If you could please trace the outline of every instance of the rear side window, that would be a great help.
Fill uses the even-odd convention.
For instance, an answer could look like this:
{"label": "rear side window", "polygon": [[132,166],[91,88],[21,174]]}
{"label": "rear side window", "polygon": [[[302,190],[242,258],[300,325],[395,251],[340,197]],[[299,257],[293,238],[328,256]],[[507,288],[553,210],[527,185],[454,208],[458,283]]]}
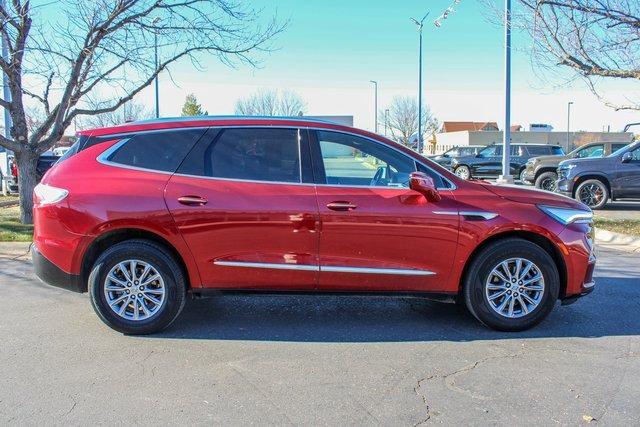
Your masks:
{"label": "rear side window", "polygon": [[619,143],[621,144],[612,144],[612,152],[614,152],[624,147],[629,144],[623,143]]}
{"label": "rear side window", "polygon": [[562,147],[556,146],[552,146],[551,149],[551,154],[554,155],[564,155],[565,153]]}
{"label": "rear side window", "polygon": [[182,174],[220,178],[272,182],[291,182],[296,183],[301,181],[299,134],[297,129],[261,128],[231,128],[221,130],[213,137],[211,143],[200,143],[187,157],[178,172]]}
{"label": "rear side window", "polygon": [[112,154],[106,159],[111,162],[133,167],[168,172],[175,172],[187,153],[204,133],[205,129],[187,129],[185,130],[178,130],[144,133],[135,135],[125,140],[123,144]]}

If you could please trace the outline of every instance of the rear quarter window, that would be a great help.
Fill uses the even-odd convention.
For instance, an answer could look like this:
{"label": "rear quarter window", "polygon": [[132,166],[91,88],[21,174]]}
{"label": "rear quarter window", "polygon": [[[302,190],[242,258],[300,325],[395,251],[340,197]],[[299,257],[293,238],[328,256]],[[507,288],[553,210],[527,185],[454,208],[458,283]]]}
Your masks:
{"label": "rear quarter window", "polygon": [[187,129],[185,130],[177,130],[142,133],[123,139],[116,151],[106,157],[108,161],[122,165],[132,167],[174,173],[187,154],[204,133],[206,129]]}

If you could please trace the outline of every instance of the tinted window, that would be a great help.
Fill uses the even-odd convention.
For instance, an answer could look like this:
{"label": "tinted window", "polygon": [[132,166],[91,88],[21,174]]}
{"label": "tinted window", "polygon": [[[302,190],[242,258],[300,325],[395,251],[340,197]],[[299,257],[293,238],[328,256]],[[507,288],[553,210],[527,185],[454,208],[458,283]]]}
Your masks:
{"label": "tinted window", "polygon": [[533,156],[547,155],[551,154],[551,152],[550,147],[544,146],[527,146],[527,150],[530,155]]}
{"label": "tinted window", "polygon": [[213,134],[208,134],[206,138],[210,143],[199,144],[191,153],[180,168],[179,173],[220,178],[281,182],[300,182],[299,140],[298,129],[259,128],[234,128],[217,131]]}
{"label": "tinted window", "polygon": [[143,133],[130,137],[109,157],[109,161],[120,164],[134,167],[169,172],[175,172],[185,156],[205,131],[201,129],[189,129],[187,130],[179,130]]}
{"label": "tinted window", "polygon": [[587,147],[584,148],[578,151],[577,152],[575,156],[577,158],[598,157],[598,153],[600,153],[599,156],[602,156],[604,149],[604,145],[602,144],[597,144],[599,145],[594,145]]}
{"label": "tinted window", "polygon": [[620,149],[625,147],[625,146],[629,144],[619,143],[621,144],[612,144],[612,152],[614,152]]}
{"label": "tinted window", "polygon": [[490,145],[481,150],[479,153],[482,157],[493,157],[502,155],[502,146],[498,145]]}
{"label": "tinted window", "polygon": [[562,147],[556,146],[552,146],[551,149],[551,154],[554,155],[564,155],[565,153],[564,149]]}
{"label": "tinted window", "polygon": [[631,151],[631,161],[634,162],[640,162],[640,148],[634,149],[636,150]]}
{"label": "tinted window", "polygon": [[317,131],[317,137],[319,142],[327,184],[344,185],[378,186],[385,187],[408,187],[409,174],[416,170],[415,161],[411,158],[389,147],[371,140],[348,134],[333,132]]}
{"label": "tinted window", "polygon": [[476,148],[468,147],[466,148],[461,148],[460,151],[460,155],[463,156],[469,156],[474,155],[477,153],[477,149]]}

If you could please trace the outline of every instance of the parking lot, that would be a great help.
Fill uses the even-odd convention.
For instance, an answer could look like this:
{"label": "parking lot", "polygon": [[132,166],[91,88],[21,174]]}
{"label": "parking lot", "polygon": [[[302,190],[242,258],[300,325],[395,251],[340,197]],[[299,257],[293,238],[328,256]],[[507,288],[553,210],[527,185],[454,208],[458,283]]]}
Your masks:
{"label": "parking lot", "polygon": [[351,297],[224,297],[189,302],[181,318],[164,334],[145,337],[122,336],[103,325],[93,313],[87,297],[46,286],[35,279],[28,258],[6,253],[0,263],[0,423],[5,425],[82,424],[89,420],[96,424],[379,424],[416,425],[424,422],[476,424],[577,424],[595,420],[612,425],[640,423],[640,319],[637,315],[640,295],[640,267],[634,254],[600,247],[596,292],[571,306],[558,307],[541,326],[523,333],[498,333],[482,327],[461,308],[413,299],[371,299]]}

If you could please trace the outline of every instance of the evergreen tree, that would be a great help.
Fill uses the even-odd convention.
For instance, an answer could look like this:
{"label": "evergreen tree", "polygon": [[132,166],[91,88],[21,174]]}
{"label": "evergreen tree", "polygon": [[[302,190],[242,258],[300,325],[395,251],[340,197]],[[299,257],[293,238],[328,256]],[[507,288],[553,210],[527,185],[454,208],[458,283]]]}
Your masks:
{"label": "evergreen tree", "polygon": [[187,95],[184,103],[182,109],[181,116],[195,116],[208,115],[208,112],[203,110],[201,104],[199,104],[195,95],[192,94]]}

